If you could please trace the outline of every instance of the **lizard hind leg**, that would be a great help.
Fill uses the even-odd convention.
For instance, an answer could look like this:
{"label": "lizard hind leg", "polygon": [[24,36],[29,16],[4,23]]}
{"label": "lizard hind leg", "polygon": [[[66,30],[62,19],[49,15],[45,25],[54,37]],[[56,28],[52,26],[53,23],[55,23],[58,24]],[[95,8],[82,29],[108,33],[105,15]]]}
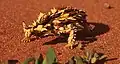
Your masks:
{"label": "lizard hind leg", "polygon": [[72,31],[71,29],[68,39],[68,44],[64,46],[67,47],[71,47],[69,48],[73,49],[73,47],[75,44],[76,35],[77,29],[73,29]]}

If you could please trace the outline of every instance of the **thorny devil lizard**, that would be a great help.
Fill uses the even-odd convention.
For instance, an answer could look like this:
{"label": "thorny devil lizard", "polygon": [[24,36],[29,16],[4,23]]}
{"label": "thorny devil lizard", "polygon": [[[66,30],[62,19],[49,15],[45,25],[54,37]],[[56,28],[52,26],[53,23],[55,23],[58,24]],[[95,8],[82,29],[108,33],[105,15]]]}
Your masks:
{"label": "thorny devil lizard", "polygon": [[37,36],[35,37],[42,36],[50,35],[52,34],[57,35],[61,36],[59,35],[65,34],[69,35],[68,38],[68,44],[64,46],[67,47],[71,47],[69,48],[73,49],[73,45],[75,44],[76,36],[76,32],[79,31],[80,31],[84,29],[88,31],[89,33],[92,29],[89,26],[88,22],[87,24],[86,16],[87,16],[85,12],[86,11],[80,10],[72,7],[66,6],[68,7],[54,8],[50,10],[52,11],[45,13],[41,13],[40,11],[40,13],[37,20],[35,20],[32,24],[27,26],[23,20],[23,28],[25,35],[24,39],[22,40],[25,42],[30,42],[30,37],[33,35]]}

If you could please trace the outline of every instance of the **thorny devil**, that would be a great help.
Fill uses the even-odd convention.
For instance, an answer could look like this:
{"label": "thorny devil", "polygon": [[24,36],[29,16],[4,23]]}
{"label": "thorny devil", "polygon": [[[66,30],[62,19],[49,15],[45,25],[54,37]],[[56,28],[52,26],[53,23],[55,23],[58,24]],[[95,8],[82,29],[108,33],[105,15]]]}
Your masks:
{"label": "thorny devil", "polygon": [[28,42],[30,41],[30,37],[33,35],[37,36],[35,37],[40,36],[44,36],[53,34],[55,35],[59,35],[59,36],[63,34],[65,34],[69,35],[68,38],[68,44],[64,47],[70,47],[72,50],[74,43],[75,45],[76,33],[78,31],[80,31],[84,29],[88,31],[89,32],[91,31],[91,27],[90,29],[88,22],[87,24],[86,16],[87,16],[85,12],[86,11],[81,10],[71,7],[70,7],[66,6],[68,7],[55,8],[51,9],[51,11],[46,13],[41,13],[40,11],[40,13],[37,20],[34,21],[31,25],[27,26],[26,25],[24,21],[23,22],[23,29],[25,34],[25,38],[23,40],[24,42]]}

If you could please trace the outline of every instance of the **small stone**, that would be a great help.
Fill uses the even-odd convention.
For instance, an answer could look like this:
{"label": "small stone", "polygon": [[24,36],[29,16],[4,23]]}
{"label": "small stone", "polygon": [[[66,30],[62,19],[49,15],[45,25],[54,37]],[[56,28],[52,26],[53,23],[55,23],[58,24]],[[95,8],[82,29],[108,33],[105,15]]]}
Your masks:
{"label": "small stone", "polygon": [[104,7],[108,9],[112,8],[111,7],[110,4],[106,3],[104,3]]}

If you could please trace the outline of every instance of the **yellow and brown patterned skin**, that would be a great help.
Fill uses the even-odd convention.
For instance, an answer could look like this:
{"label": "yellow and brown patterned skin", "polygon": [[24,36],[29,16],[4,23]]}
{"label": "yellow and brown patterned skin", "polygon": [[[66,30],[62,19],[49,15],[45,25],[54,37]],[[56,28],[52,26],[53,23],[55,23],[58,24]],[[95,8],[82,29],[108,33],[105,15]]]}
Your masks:
{"label": "yellow and brown patterned skin", "polygon": [[47,13],[41,13],[40,11],[40,13],[37,20],[34,21],[31,25],[27,26],[26,25],[24,21],[23,24],[23,29],[25,34],[25,38],[22,40],[25,42],[30,42],[30,39],[31,35],[35,35],[36,36],[41,35],[39,36],[44,36],[52,34],[56,35],[67,34],[69,35],[68,40],[68,44],[64,47],[71,47],[69,48],[73,49],[73,45],[75,44],[76,34],[76,32],[81,30],[86,29],[89,31],[90,31],[89,25],[88,24],[86,20],[86,16],[87,16],[85,12],[82,10],[77,9],[72,7],[61,7],[63,8],[59,8],[57,9],[55,8],[51,9],[51,11]]}

